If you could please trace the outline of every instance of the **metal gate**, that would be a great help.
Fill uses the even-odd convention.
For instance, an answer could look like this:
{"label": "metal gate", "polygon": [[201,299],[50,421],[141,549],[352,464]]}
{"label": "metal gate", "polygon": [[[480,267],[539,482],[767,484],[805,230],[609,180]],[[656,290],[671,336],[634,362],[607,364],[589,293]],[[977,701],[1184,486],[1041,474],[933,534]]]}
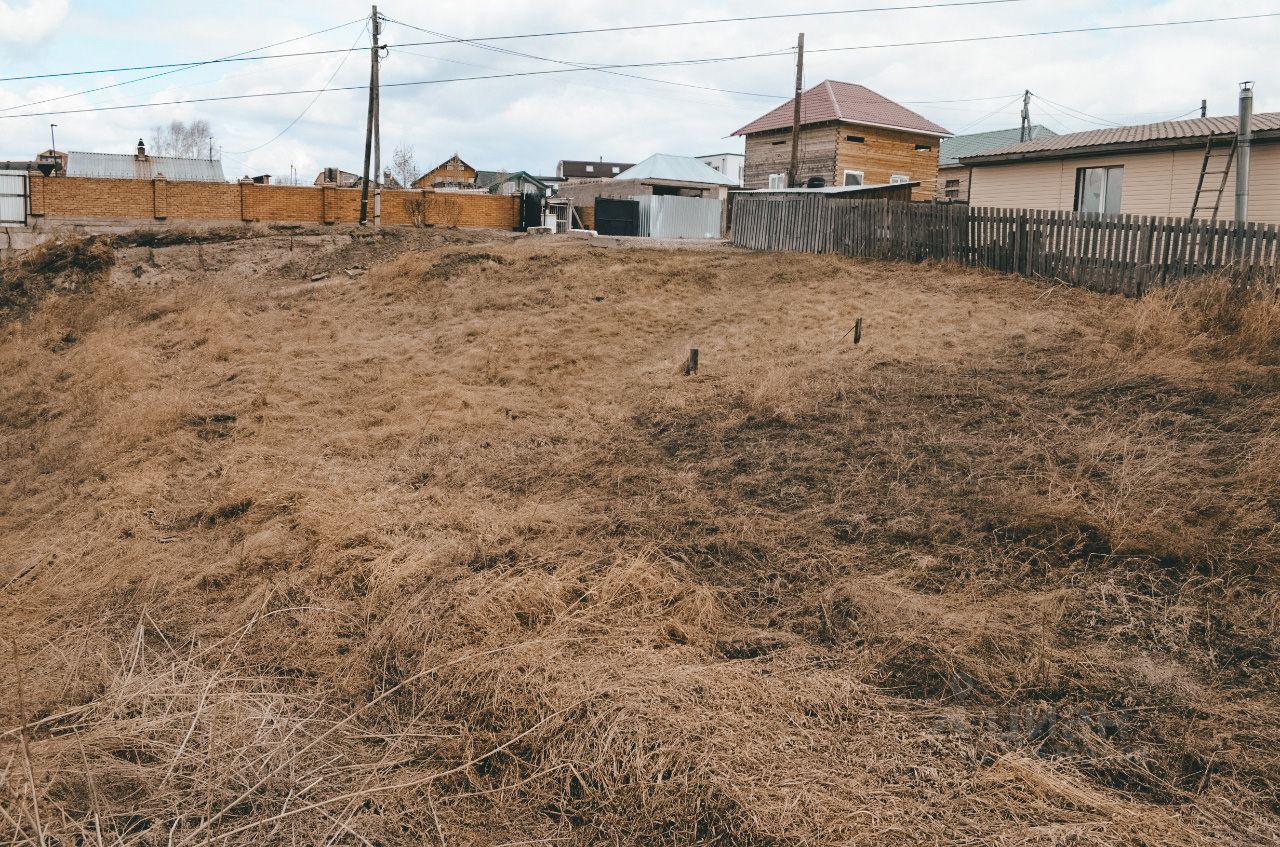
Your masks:
{"label": "metal gate", "polygon": [[0,226],[19,225],[25,225],[27,217],[27,174],[22,171],[0,171]]}
{"label": "metal gate", "polygon": [[597,197],[595,201],[595,229],[600,235],[635,236],[639,235],[640,203],[635,200],[616,199]]}
{"label": "metal gate", "polygon": [[520,217],[518,231],[526,231],[529,227],[542,225],[542,195],[535,193],[524,193],[521,198],[520,205]]}

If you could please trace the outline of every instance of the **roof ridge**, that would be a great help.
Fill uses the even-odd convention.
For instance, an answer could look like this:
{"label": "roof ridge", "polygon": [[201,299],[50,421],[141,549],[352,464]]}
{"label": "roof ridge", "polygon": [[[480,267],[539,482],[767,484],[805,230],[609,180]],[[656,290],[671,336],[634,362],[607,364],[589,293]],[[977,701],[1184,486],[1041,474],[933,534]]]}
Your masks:
{"label": "roof ridge", "polygon": [[822,84],[825,86],[827,94],[831,101],[833,106],[833,110],[838,118],[836,119],[844,120],[845,118],[838,99],[835,94],[832,85],[831,79],[825,79]]}

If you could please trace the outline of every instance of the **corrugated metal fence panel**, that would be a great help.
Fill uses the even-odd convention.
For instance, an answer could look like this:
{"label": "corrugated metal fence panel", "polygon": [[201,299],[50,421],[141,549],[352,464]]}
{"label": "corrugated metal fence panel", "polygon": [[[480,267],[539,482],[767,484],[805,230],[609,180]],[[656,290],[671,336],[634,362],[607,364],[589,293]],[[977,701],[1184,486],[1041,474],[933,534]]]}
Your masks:
{"label": "corrugated metal fence panel", "polygon": [[0,171],[0,224],[25,224],[26,220],[27,194],[27,176],[24,172]]}
{"label": "corrugated metal fence panel", "polygon": [[719,238],[723,202],[714,198],[651,195],[634,198],[640,201],[640,235],[657,238]]}

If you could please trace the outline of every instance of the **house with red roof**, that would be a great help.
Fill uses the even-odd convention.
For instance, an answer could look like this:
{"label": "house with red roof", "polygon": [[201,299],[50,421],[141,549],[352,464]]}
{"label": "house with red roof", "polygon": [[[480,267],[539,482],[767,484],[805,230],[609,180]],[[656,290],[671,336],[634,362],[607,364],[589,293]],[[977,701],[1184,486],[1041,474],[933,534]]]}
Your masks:
{"label": "house with red roof", "polygon": [[[938,181],[938,142],[952,135],[939,125],[863,85],[826,79],[800,95],[800,172],[795,180],[798,187],[887,186],[904,183],[920,183],[911,190],[911,200],[932,200]],[[745,188],[789,188],[787,176],[791,163],[791,130],[795,114],[795,98],[732,133],[746,138]]]}
{"label": "house with red roof", "polygon": [[[940,140],[951,135],[946,129],[862,85],[826,80],[803,92],[800,99],[799,168],[797,186],[875,186],[918,182],[912,190],[912,200],[931,200],[935,194],[938,175]],[[788,188],[794,114],[794,98],[732,133],[745,137],[745,189]]]}

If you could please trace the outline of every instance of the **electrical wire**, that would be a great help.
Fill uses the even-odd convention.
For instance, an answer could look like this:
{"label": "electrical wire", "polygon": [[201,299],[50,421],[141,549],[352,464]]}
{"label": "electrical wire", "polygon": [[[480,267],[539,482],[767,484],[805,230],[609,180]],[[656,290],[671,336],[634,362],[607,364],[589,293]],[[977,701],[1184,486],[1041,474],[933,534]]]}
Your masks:
{"label": "electrical wire", "polygon": [[[975,36],[927,41],[904,42],[815,49],[809,53],[826,53],[885,48],[978,42],[1031,37],[1189,25],[1280,17],[1280,11],[1248,15],[1187,20],[1115,25],[986,36]],[[606,65],[585,65],[553,70],[528,71],[467,77],[382,84],[384,88],[429,85],[578,72],[586,70],[597,71],[608,69],[683,66],[771,57],[786,53],[770,52],[700,59]],[[193,103],[317,93],[321,89],[309,89],[144,103],[65,110],[55,110],[0,116],[0,120],[16,118],[118,110]],[[358,86],[328,89],[334,91],[355,90]],[[481,39],[462,39],[451,43],[477,41]]]}
{"label": "electrical wire", "polygon": [[[786,53],[769,52],[765,53],[695,59],[562,68],[438,79],[388,83],[381,83],[382,89],[446,84],[450,83],[551,75],[616,68],[688,66],[766,57],[775,57]],[[341,91],[364,90],[367,86],[351,86],[331,87],[327,89],[301,89],[199,98],[191,98],[143,103],[31,112],[14,115],[0,115],[0,120],[67,114],[74,114],[176,105],[310,94],[326,91]]]}
{"label": "electrical wire", "polygon": [[958,135],[962,134],[969,129],[982,123],[992,117],[1003,112],[1020,100],[1024,97],[1024,93],[1019,93],[993,111],[957,130],[953,135]]}
{"label": "electrical wire", "polygon": [[[351,54],[347,52],[326,81],[324,88],[317,92],[304,109],[278,133],[266,142],[257,146],[245,150],[235,151],[226,151],[236,155],[243,155],[255,152],[273,143],[284,135],[298,123],[316,103],[322,95],[328,91],[333,81],[345,65]],[[357,36],[353,46],[368,32],[368,23]]]}
{"label": "electrical wire", "polygon": [[[463,41],[478,42],[567,36],[719,24],[814,17],[991,5],[1027,2],[1031,0],[954,0],[954,2],[932,2],[901,6],[884,6],[853,9],[770,14],[766,15],[742,16],[687,21],[629,25],[585,29],[513,34],[403,44],[397,46],[433,46]],[[252,57],[248,59],[237,59],[240,53],[232,56],[195,63],[172,63],[101,69],[45,73],[0,78],[0,82],[169,68],[182,68],[227,61],[247,61],[277,57]],[[343,52],[337,49],[280,55],[304,56]],[[364,18],[341,25],[335,29],[355,23]]]}
{"label": "electrical wire", "polygon": [[1183,20],[1111,25],[996,35],[962,37],[945,39],[813,49],[806,53],[828,53],[904,47],[913,47],[982,42],[1048,36],[1141,29],[1251,20],[1280,17],[1280,11],[1254,14]]}
{"label": "electrical wire", "polygon": [[[2,108],[0,112],[9,111],[94,93],[168,75],[206,65],[230,61],[246,55],[341,29],[366,19],[362,18],[315,32],[266,45],[215,59],[172,66],[164,66],[172,69],[81,91]],[[254,59],[276,58],[274,55],[269,57],[250,57]],[[9,78],[1,81],[22,78]]]}
{"label": "electrical wire", "polygon": [[[424,28],[388,17],[386,20],[427,34],[447,39],[452,43],[465,44],[493,52],[566,66],[584,70],[592,70],[612,75],[668,85],[740,95],[773,99],[784,99],[776,95],[734,90],[668,80],[625,73],[607,69],[597,65],[550,58],[482,43],[476,40],[459,38]],[[791,52],[792,48],[787,47],[776,51],[772,55],[783,55]]]}

